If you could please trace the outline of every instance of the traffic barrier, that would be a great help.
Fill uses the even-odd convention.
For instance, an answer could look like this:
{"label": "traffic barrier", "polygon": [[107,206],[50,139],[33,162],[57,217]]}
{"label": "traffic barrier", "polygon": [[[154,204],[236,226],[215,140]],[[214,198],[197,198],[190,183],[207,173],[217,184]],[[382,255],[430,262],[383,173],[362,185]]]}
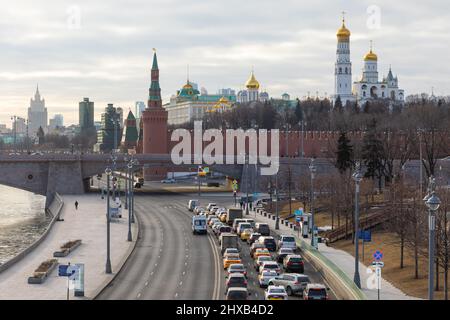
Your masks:
{"label": "traffic barrier", "polygon": [[367,300],[366,296],[342,270],[334,264],[334,263],[305,241],[301,239],[297,240],[297,245],[300,249],[304,258],[310,262],[323,277],[332,288],[338,299],[349,300]]}

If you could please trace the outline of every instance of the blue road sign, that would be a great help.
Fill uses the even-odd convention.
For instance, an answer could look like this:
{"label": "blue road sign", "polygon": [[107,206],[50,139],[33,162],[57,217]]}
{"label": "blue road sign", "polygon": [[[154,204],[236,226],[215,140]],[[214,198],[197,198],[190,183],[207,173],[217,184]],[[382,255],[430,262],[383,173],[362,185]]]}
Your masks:
{"label": "blue road sign", "polygon": [[380,261],[383,257],[383,255],[381,251],[377,250],[373,255],[373,256],[376,261]]}
{"label": "blue road sign", "polygon": [[68,265],[59,265],[58,268],[58,276],[67,277],[68,275],[67,276],[67,271]]}
{"label": "blue road sign", "polygon": [[297,216],[295,217],[297,222],[300,222],[301,221],[301,217],[299,216]]}
{"label": "blue road sign", "polygon": [[297,210],[295,210],[294,213],[294,215],[303,215],[303,210],[301,209]]}
{"label": "blue road sign", "polygon": [[366,242],[371,242],[371,231],[369,230],[361,230],[360,229],[358,238]]}

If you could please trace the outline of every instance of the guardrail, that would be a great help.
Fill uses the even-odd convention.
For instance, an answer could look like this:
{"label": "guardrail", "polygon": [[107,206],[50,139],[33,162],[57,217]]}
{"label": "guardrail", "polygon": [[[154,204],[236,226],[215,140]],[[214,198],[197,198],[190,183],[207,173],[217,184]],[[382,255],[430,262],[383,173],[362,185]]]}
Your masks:
{"label": "guardrail", "polygon": [[330,260],[302,239],[297,240],[297,245],[301,250],[304,256],[317,270],[329,284],[339,299],[348,300],[367,300],[366,296],[343,271]]}
{"label": "guardrail", "polygon": [[0,265],[0,273],[6,270],[13,265],[21,260],[29,253],[33,250],[43,242],[50,232],[54,224],[58,219],[64,204],[63,200],[58,193],[55,193],[54,199],[47,210],[48,213],[52,215],[52,219],[43,234],[28,247],[22,251],[14,257],[4,263]]}

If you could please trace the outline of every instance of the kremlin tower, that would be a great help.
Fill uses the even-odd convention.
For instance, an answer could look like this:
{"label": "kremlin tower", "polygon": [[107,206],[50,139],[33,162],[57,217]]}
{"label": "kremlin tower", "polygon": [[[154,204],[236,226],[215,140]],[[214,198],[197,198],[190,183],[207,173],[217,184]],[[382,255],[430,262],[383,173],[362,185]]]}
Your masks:
{"label": "kremlin tower", "polygon": [[[143,128],[143,133],[142,150],[144,154],[165,155],[169,154],[167,145],[168,137],[168,129],[167,125],[168,121],[168,113],[162,106],[162,104],[159,81],[159,69],[158,67],[156,51],[154,49],[153,62],[151,72],[151,84],[149,90],[149,95],[147,108],[142,112]],[[166,178],[167,174],[167,169],[163,167],[153,167],[149,168],[144,168],[144,179],[149,181],[156,180],[160,180]]]}

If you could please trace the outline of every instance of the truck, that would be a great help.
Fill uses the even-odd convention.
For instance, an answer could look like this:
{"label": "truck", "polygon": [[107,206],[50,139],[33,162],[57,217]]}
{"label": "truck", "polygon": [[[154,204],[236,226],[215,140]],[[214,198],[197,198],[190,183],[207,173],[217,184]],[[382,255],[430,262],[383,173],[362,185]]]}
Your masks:
{"label": "truck", "polygon": [[202,215],[196,215],[192,217],[192,230],[193,234],[207,234],[207,221],[206,216]]}
{"label": "truck", "polygon": [[233,223],[234,219],[242,218],[243,216],[243,210],[239,208],[229,208],[227,212],[227,214],[226,223],[231,226]]}
{"label": "truck", "polygon": [[239,239],[237,235],[230,233],[222,233],[219,240],[221,248],[221,253],[223,254],[227,248],[235,248],[239,249],[239,244],[238,239]]}

